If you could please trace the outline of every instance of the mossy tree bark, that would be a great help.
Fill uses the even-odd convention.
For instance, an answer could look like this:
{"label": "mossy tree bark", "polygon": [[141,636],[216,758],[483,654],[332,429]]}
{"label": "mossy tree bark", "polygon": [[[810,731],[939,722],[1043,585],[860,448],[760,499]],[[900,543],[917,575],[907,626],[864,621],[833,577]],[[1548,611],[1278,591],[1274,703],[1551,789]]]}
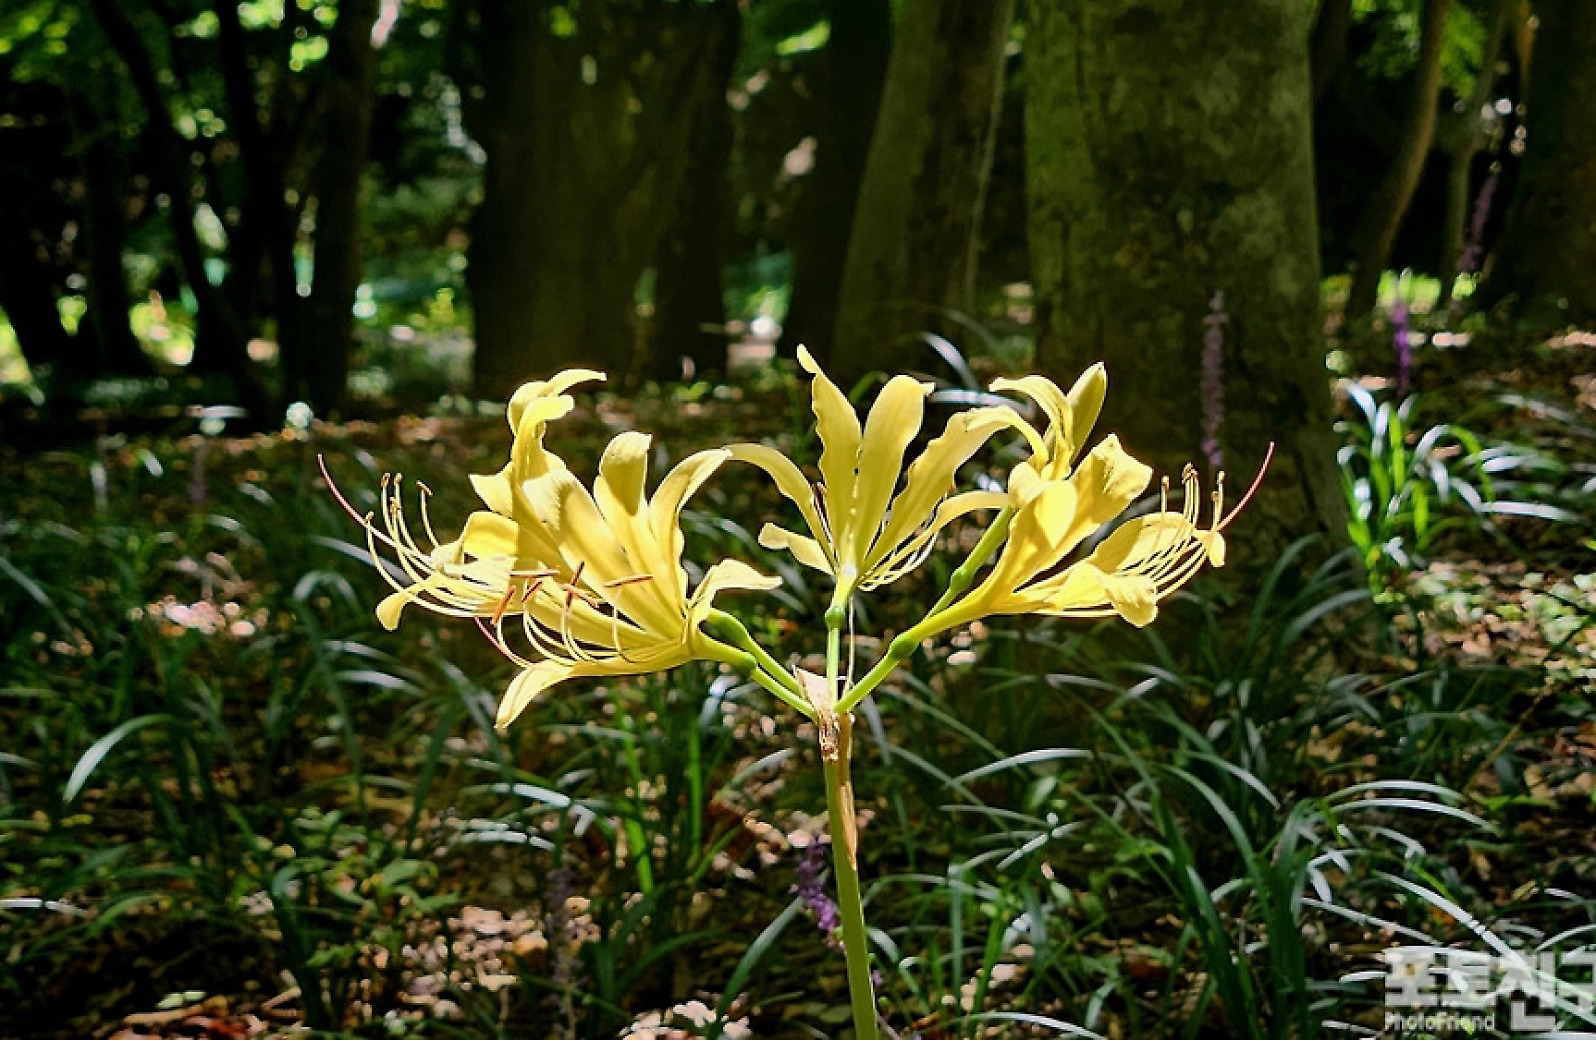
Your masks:
{"label": "mossy tree bark", "polygon": [[1106,360],[1112,383],[1102,429],[1120,433],[1133,452],[1176,478],[1185,462],[1201,460],[1203,337],[1214,294],[1223,292],[1223,420],[1218,439],[1235,484],[1251,478],[1271,440],[1279,449],[1258,501],[1230,532],[1241,540],[1233,557],[1246,569],[1268,564],[1292,538],[1314,532],[1344,533],[1344,509],[1335,465],[1329,381],[1324,362],[1310,120],[1309,5],[1292,0],[1254,0],[1222,5],[1183,0],[1103,0],[1091,4],[1031,5],[1025,37],[1030,234],[1041,367],[1065,381],[1095,360]]}
{"label": "mossy tree bark", "polygon": [[1481,300],[1491,302],[1512,294],[1525,306],[1550,299],[1574,321],[1596,317],[1596,149],[1596,5],[1585,0],[1536,0],[1533,11],[1538,20],[1527,97],[1527,147],[1504,233]]}
{"label": "mossy tree bark", "polygon": [[466,109],[474,135],[488,153],[483,199],[474,217],[468,277],[476,323],[475,390],[479,396],[504,399],[521,381],[580,362],[623,376],[629,374],[637,352],[635,296],[640,276],[656,255],[668,214],[664,201],[675,197],[688,158],[682,116],[701,69],[707,15],[699,5],[643,0],[571,7],[527,0],[484,0],[478,13],[477,42],[483,99]]}
{"label": "mossy tree bark", "polygon": [[1003,77],[1003,55],[1010,37],[1014,0],[907,0],[901,17],[876,130],[855,215],[840,299],[830,370],[846,384],[874,371],[901,368],[906,335],[918,330],[947,331],[947,314],[971,307],[982,210],[994,146]]}

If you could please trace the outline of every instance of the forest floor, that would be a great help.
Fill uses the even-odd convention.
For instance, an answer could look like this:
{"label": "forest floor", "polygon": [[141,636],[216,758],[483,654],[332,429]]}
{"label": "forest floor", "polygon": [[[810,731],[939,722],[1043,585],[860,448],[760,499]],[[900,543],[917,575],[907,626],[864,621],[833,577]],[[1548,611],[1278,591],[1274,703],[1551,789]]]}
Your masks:
{"label": "forest floor", "polygon": [[[472,507],[466,474],[496,470],[510,441],[502,419],[407,417],[258,436],[103,437],[81,449],[27,454],[0,448],[0,556],[5,614],[28,622],[8,638],[0,703],[0,884],[2,1034],[141,1038],[260,1036],[313,1024],[373,1035],[722,1037],[828,1036],[848,1015],[841,961],[801,898],[822,827],[813,731],[798,717],[747,694],[702,699],[716,677],[691,668],[670,682],[562,696],[504,741],[474,719],[508,672],[464,627],[410,617],[397,635],[380,634],[369,610],[384,589],[358,559],[361,535],[320,486],[317,455],[363,510],[388,469],[427,481],[440,530]],[[1452,749],[1468,771],[1404,759],[1401,776],[1447,784],[1496,829],[1448,859],[1461,887],[1508,918],[1534,893],[1558,886],[1596,898],[1596,626],[1596,559],[1589,526],[1507,514],[1446,533],[1387,590],[1390,638],[1364,644],[1348,629],[1317,672],[1360,676],[1382,713],[1434,696],[1436,712],[1489,715]],[[1463,423],[1486,442],[1532,448],[1566,467],[1505,476],[1495,494],[1574,508],[1596,475],[1596,337],[1571,334],[1498,363],[1489,344],[1423,354],[1415,378],[1425,414]],[[1136,1003],[1173,1002],[1227,1033],[1223,1009],[1198,1000],[1205,969],[1178,936],[1180,910],[1149,881],[1087,849],[1083,868],[1052,845],[1021,866],[1052,884],[1079,959],[1052,961],[1118,980],[1091,1025],[1106,1037],[1138,1035]],[[973,943],[970,963],[883,980],[891,1019],[902,1037],[953,1038],[959,1013],[1016,1006],[1078,1022],[1088,1004],[1032,959],[1034,942],[990,929],[1004,911],[959,897],[930,906],[879,887],[871,899],[891,937],[943,954]],[[925,747],[922,724],[898,702],[881,713],[861,781],[867,876],[953,880],[952,865],[987,851],[896,754],[911,749],[950,771],[971,761],[972,741],[951,724]],[[620,429],[652,432],[677,458],[721,440],[777,437],[808,450],[800,388],[781,383],[603,398],[559,425],[549,444],[577,467]],[[1325,794],[1321,773],[1341,771],[1339,784],[1380,777],[1404,738],[1390,715],[1364,719],[1315,720],[1289,739],[1295,770],[1267,781],[1284,804]],[[981,629],[924,667],[918,694],[958,710],[1010,660],[1005,629]],[[758,555],[739,519],[777,501],[739,473],[698,499],[688,538]],[[766,629],[792,652],[815,590],[798,586]],[[1332,952],[1391,940],[1368,926],[1329,930],[1313,965],[1344,969]],[[988,720],[984,708],[968,723],[1006,755],[1040,747]],[[1072,643],[1121,688],[1136,665]],[[984,798],[1030,813],[1035,778]],[[296,978],[322,979],[318,1023]],[[1052,1035],[1042,1026],[981,1026],[993,1035]],[[785,919],[772,958],[754,939]],[[688,731],[702,762],[685,764],[677,737]],[[648,877],[634,852],[639,837],[654,850]]]}

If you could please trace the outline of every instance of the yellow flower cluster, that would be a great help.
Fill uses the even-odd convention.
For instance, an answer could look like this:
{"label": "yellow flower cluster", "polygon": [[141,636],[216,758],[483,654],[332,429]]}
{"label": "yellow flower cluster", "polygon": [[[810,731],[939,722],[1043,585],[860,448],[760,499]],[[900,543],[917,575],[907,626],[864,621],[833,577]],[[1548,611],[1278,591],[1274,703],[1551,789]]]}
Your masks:
{"label": "yellow flower cluster", "polygon": [[[380,517],[364,517],[371,553],[392,556],[406,580],[381,571],[395,588],[376,613],[391,630],[408,604],[471,619],[522,668],[502,700],[497,723],[505,727],[545,690],[570,678],[659,672],[698,658],[761,671],[766,688],[801,708],[811,708],[801,680],[780,670],[713,601],[722,590],[770,590],[780,582],[736,560],[719,560],[689,589],[680,516],[685,503],[727,460],[754,464],[796,506],[808,533],[766,524],[760,542],[834,578],[833,610],[844,609],[854,596],[894,581],[923,562],[948,523],[979,513],[990,517],[979,543],[944,596],[907,635],[916,641],[990,615],[1032,613],[1077,617],[1118,615],[1140,627],[1154,620],[1158,602],[1190,579],[1203,565],[1224,563],[1220,493],[1215,490],[1209,523],[1200,523],[1196,474],[1189,468],[1183,478],[1184,508],[1169,509],[1167,481],[1157,510],[1125,522],[1072,563],[1064,561],[1146,493],[1153,475],[1110,435],[1083,452],[1106,395],[1104,367],[1089,368],[1067,393],[1041,375],[995,382],[992,390],[1026,395],[1047,419],[1040,429],[1007,405],[976,407],[955,414],[906,468],[904,456],[921,431],[930,386],[903,375],[888,381],[863,422],[843,392],[803,350],[799,361],[812,376],[812,402],[821,449],[818,483],[776,448],[740,443],[683,459],[647,493],[648,436],[623,432],[607,445],[590,491],[543,442],[549,424],[573,410],[572,388],[604,376],[577,369],[520,388],[508,406],[514,438],[509,461],[498,473],[471,477],[485,508],[470,515],[458,538],[437,542],[421,488],[421,545],[405,517],[399,478],[384,481]],[[1023,437],[1031,454],[1008,474],[1006,490],[951,492],[959,470],[994,436],[1006,430]]]}

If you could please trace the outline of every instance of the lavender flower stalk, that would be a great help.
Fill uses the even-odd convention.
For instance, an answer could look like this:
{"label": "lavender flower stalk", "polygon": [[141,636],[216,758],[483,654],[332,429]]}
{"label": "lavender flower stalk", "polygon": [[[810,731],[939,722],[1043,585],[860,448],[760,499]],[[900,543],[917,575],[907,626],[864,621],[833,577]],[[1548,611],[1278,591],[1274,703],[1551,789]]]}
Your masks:
{"label": "lavender flower stalk", "polygon": [[1202,450],[1212,470],[1217,472],[1223,468],[1223,452],[1219,437],[1224,418],[1223,385],[1222,381],[1224,326],[1228,321],[1223,292],[1216,290],[1210,302],[1210,314],[1203,319],[1205,325],[1201,383],[1202,397]]}
{"label": "lavender flower stalk", "polygon": [[834,949],[840,948],[837,932],[840,926],[839,907],[826,891],[824,875],[829,846],[828,842],[814,840],[805,848],[802,856],[795,868],[796,881],[791,888],[792,893],[801,897],[806,907],[814,919],[817,927],[826,937],[827,944]]}
{"label": "lavender flower stalk", "polygon": [[1479,268],[1482,257],[1484,232],[1491,212],[1491,206],[1498,181],[1498,170],[1493,169],[1481,187],[1476,199],[1472,215],[1468,242],[1459,259],[1459,271],[1467,274],[1475,272]]}
{"label": "lavender flower stalk", "polygon": [[1393,305],[1391,317],[1393,328],[1393,343],[1397,368],[1397,395],[1404,398],[1408,393],[1411,381],[1412,360],[1412,351],[1410,335],[1410,310],[1399,294]]}

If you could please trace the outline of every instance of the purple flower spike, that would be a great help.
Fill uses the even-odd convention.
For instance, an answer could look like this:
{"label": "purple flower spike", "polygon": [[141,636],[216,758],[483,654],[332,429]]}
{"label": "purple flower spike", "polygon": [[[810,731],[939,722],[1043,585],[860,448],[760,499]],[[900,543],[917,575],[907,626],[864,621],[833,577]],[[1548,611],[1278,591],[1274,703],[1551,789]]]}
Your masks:
{"label": "purple flower spike", "polygon": [[1223,361],[1224,325],[1228,322],[1223,291],[1216,291],[1210,301],[1210,314],[1205,317],[1204,348],[1202,358],[1202,450],[1212,470],[1217,471],[1223,468],[1223,450],[1219,439],[1224,417],[1223,388]]}
{"label": "purple flower spike", "polygon": [[1406,397],[1410,386],[1413,359],[1410,335],[1410,312],[1406,303],[1399,295],[1392,307],[1393,344],[1397,368],[1397,393],[1399,397]]}
{"label": "purple flower spike", "polygon": [[801,897],[819,929],[826,937],[828,946],[840,948],[837,933],[840,927],[839,908],[825,891],[824,878],[828,843],[816,840],[811,842],[803,851],[803,855],[795,868],[796,881],[789,891]]}
{"label": "purple flower spike", "polygon": [[1481,186],[1476,199],[1472,216],[1468,241],[1459,260],[1458,266],[1461,273],[1473,273],[1479,268],[1482,257],[1484,232],[1489,219],[1493,198],[1498,182],[1498,171],[1493,169]]}

